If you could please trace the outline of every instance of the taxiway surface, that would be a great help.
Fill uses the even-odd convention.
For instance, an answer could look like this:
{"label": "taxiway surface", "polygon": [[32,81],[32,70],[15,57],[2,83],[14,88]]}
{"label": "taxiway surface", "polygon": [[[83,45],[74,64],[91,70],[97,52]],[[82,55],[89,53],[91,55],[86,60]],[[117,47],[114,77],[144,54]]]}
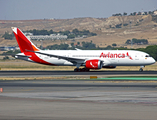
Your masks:
{"label": "taxiway surface", "polygon": [[92,80],[93,81],[87,80],[27,80],[29,81],[23,80],[25,81],[0,81],[0,88],[3,88],[3,92],[0,95],[0,119],[34,119],[69,120],[78,120],[82,119],[91,120],[135,120],[156,120],[157,116],[156,112],[157,110],[157,82],[120,82]]}

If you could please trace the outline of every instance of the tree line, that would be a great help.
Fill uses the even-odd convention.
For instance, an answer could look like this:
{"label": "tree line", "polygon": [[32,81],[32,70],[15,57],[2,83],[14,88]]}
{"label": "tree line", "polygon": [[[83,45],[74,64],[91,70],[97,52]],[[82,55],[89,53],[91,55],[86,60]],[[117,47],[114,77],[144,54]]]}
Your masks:
{"label": "tree line", "polygon": [[11,33],[5,32],[5,34],[1,37],[5,39],[12,40],[14,37],[14,33],[13,32]]}
{"label": "tree line", "polygon": [[92,43],[92,41],[90,42],[84,42],[83,40],[82,45],[83,46],[80,46],[80,42],[77,42],[77,45],[73,45],[75,44],[73,43],[72,42],[70,47],[69,44],[63,44],[57,45],[59,44],[51,45],[48,46],[44,49],[55,50],[74,50],[76,48],[84,50],[95,49],[97,49],[96,44]]}
{"label": "tree line", "polygon": [[125,16],[129,15],[129,16],[142,15],[149,15],[147,14],[153,15],[154,13],[154,11],[150,11],[146,12],[147,11],[143,12],[134,12],[129,14],[125,12],[124,13],[120,13],[112,14],[112,16]]}
{"label": "tree line", "polygon": [[134,44],[143,45],[141,44],[147,45],[148,44],[148,40],[146,39],[138,39],[134,38],[131,40],[129,39],[124,43],[128,45],[129,44]]}
{"label": "tree line", "polygon": [[[68,37],[68,39],[73,39],[77,37],[84,37],[82,36],[86,37],[95,36],[98,34],[88,31],[90,30],[84,30],[80,31],[77,29],[73,29],[71,33],[69,30],[65,31],[61,31],[57,32],[53,31],[52,29],[48,31],[49,30],[38,30],[34,29],[32,30],[22,31],[25,33],[32,33],[34,35],[47,35],[54,34],[67,35]],[[12,33],[6,32],[5,33],[5,34],[1,37],[5,39],[12,40],[14,37],[13,31]]]}
{"label": "tree line", "polygon": [[34,35],[47,35],[54,34],[67,35],[68,39],[74,39],[72,38],[87,36],[85,37],[95,36],[98,34],[91,32],[88,30],[79,31],[79,30],[75,28],[76,29],[73,29],[71,33],[69,30],[65,31],[62,31],[56,32],[52,30],[48,31],[49,30],[37,30],[35,29],[26,31],[24,32],[29,32],[33,34]]}

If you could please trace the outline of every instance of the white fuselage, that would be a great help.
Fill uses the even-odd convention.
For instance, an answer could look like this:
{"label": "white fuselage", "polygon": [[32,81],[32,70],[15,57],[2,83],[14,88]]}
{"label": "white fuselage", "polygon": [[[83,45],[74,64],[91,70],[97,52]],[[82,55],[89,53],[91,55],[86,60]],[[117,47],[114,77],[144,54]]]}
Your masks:
{"label": "white fuselage", "polygon": [[[142,66],[149,65],[155,63],[155,60],[151,57],[147,53],[138,51],[130,50],[41,50],[41,52],[48,54],[50,54],[72,58],[80,59],[84,59],[84,63],[81,64],[83,67],[86,60],[90,60],[97,59],[103,61],[103,66]],[[46,55],[35,53],[39,58],[45,61],[54,65],[65,66],[76,66],[75,62],[71,62],[67,60],[61,58],[51,57]],[[25,60],[35,62],[31,60],[31,59],[23,57],[17,57]],[[19,53],[22,54],[24,53]],[[76,62],[78,63],[77,60]]]}

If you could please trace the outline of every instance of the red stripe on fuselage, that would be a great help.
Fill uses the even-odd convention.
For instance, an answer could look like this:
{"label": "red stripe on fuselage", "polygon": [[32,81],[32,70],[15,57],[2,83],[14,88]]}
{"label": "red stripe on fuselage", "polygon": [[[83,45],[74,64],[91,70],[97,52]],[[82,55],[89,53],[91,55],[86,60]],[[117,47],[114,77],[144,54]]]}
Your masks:
{"label": "red stripe on fuselage", "polygon": [[52,64],[43,60],[36,55],[35,53],[31,52],[25,52],[24,54],[27,56],[32,56],[28,58],[32,59],[31,60],[37,63],[49,65],[52,65],[57,66],[54,64]]}

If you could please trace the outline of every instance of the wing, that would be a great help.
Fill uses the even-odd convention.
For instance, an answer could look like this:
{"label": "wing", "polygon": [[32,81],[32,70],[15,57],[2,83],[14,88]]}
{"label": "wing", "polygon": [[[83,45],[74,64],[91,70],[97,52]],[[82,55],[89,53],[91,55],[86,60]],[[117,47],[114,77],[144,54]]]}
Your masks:
{"label": "wing", "polygon": [[50,57],[54,57],[59,59],[63,59],[71,62],[77,64],[79,63],[82,64],[86,61],[86,59],[82,59],[78,58],[69,57],[58,55],[51,54],[40,51],[31,51],[29,52],[34,52],[40,54],[50,56]]}

